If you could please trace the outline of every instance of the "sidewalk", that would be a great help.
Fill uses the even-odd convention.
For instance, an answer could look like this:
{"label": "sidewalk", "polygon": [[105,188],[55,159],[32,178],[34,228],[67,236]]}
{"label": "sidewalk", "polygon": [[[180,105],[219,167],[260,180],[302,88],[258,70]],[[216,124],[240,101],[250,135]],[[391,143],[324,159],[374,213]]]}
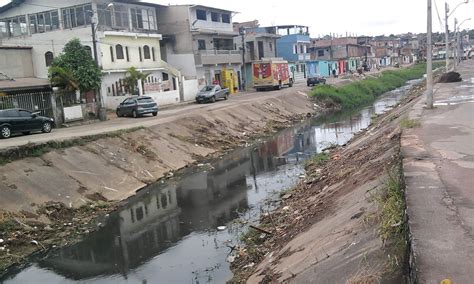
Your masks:
{"label": "sidewalk", "polygon": [[474,60],[468,60],[459,65],[458,72],[462,74],[463,82],[442,84],[435,85],[434,95],[436,108],[432,110],[424,109],[425,99],[423,98],[415,105],[409,117],[420,121],[422,126],[404,130],[402,137],[402,145],[403,165],[406,183],[407,210],[411,237],[412,256],[411,267],[418,283],[439,283],[444,279],[449,279],[454,283],[472,283],[474,276],[474,83]]}

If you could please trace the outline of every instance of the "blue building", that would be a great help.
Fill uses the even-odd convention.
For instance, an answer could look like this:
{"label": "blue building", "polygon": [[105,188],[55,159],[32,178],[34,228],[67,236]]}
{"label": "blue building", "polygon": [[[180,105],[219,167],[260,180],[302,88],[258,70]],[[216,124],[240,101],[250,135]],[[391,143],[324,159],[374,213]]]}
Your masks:
{"label": "blue building", "polygon": [[289,62],[290,70],[291,73],[295,82],[301,81],[305,81],[306,77],[307,77],[306,62],[310,60],[310,55],[309,51],[310,41],[309,29],[307,26],[289,25],[277,26],[270,27],[273,33],[279,35],[280,37],[276,42],[277,56],[283,58]]}

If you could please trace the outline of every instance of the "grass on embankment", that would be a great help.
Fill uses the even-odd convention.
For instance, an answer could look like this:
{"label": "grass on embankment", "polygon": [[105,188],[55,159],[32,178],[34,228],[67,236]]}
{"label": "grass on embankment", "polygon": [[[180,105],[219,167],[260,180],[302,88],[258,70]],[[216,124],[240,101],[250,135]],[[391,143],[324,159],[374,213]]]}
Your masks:
{"label": "grass on embankment", "polygon": [[[385,71],[375,77],[370,77],[366,79],[343,86],[339,87],[328,85],[322,85],[315,87],[311,93],[311,96],[328,107],[335,107],[337,106],[343,109],[351,109],[371,103],[375,100],[377,96],[400,87],[404,85],[407,81],[421,78],[426,72],[426,64],[418,64],[408,68],[390,71]],[[433,68],[439,67],[439,63],[433,64]]]}

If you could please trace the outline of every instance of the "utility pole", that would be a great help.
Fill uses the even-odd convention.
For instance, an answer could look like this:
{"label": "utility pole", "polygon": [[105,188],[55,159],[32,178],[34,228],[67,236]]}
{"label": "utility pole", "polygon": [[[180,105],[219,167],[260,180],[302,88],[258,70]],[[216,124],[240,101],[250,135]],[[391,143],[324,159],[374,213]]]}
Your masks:
{"label": "utility pole", "polygon": [[[97,66],[99,66],[98,56],[97,47],[96,31],[97,31],[96,25],[94,21],[94,12],[90,10],[91,18],[91,26],[92,38],[93,48],[94,60]],[[106,109],[104,104],[104,100],[102,97],[102,93],[100,87],[99,89],[95,91],[98,91],[99,111],[99,120],[101,121],[105,121],[107,120],[107,116]]]}
{"label": "utility pole", "polygon": [[448,19],[449,7],[447,2],[445,2],[445,48],[446,56],[445,54],[446,60],[446,72],[448,72],[449,64],[449,34]]}
{"label": "utility pole", "polygon": [[453,57],[454,61],[453,68],[454,72],[456,70],[458,54],[458,49],[457,32],[457,25],[458,21],[456,17],[455,19],[454,30],[454,34],[455,46],[453,46],[453,51],[454,55]]}
{"label": "utility pole", "polygon": [[427,108],[432,109],[433,107],[433,84],[432,61],[432,0],[427,0],[427,78],[426,82],[427,86],[427,97],[426,102]]}
{"label": "utility pole", "polygon": [[240,27],[239,32],[241,36],[242,44],[242,74],[243,78],[242,79],[243,85],[242,87],[245,92],[246,88],[246,73],[245,54],[245,29],[244,27]]}

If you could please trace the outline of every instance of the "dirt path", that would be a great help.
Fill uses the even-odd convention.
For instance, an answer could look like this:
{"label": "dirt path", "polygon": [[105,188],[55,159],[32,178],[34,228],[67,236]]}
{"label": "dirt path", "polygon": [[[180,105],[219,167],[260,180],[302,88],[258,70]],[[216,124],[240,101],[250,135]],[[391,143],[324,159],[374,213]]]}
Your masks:
{"label": "dirt path", "polygon": [[243,282],[246,278],[248,283],[350,283],[376,283],[380,281],[401,281],[405,262],[405,226],[401,215],[402,222],[387,220],[383,208],[393,206],[389,198],[389,190],[395,182],[401,197],[400,159],[399,154],[400,142],[400,121],[414,103],[419,89],[412,91],[411,95],[395,109],[378,118],[372,126],[355,137],[345,146],[332,149],[329,162],[315,160],[307,168],[307,175],[293,191],[286,193],[278,210],[262,219],[261,226],[272,233],[271,235],[249,234],[246,240],[248,246],[240,250],[234,266],[236,273],[235,282]]}

